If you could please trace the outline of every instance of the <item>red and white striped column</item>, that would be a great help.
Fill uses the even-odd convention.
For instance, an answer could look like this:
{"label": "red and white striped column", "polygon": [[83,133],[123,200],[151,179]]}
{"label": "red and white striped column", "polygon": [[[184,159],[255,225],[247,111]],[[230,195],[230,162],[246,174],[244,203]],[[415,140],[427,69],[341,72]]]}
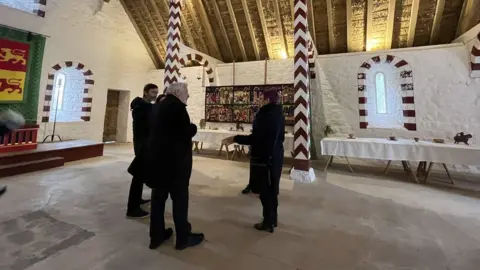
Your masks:
{"label": "red and white striped column", "polygon": [[180,48],[181,9],[181,0],[169,0],[169,13],[168,30],[167,45],[165,66],[164,79],[164,90],[166,90],[169,85],[175,82],[178,82],[180,78],[180,70],[181,66],[179,54]]}
{"label": "red and white striped column", "polygon": [[310,163],[310,144],[309,93],[309,83],[308,74],[309,70],[308,51],[308,38],[307,31],[308,27],[307,12],[307,0],[294,0],[294,45],[295,49],[294,66],[294,100],[295,104],[294,115],[295,120],[294,129],[294,168],[291,172],[291,177],[294,181],[301,182],[313,182],[316,178]]}
{"label": "red and white striped column", "polygon": [[471,77],[474,78],[480,78],[480,34],[479,32],[474,42],[471,52]]}

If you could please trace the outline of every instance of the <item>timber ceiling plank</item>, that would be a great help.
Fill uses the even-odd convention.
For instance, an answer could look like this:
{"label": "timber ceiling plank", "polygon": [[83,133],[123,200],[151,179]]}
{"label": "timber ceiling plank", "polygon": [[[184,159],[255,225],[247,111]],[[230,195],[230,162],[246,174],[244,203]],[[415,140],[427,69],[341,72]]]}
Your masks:
{"label": "timber ceiling plank", "polygon": [[480,0],[465,0],[463,6],[457,29],[456,36],[457,37],[461,36],[463,34],[472,28],[477,24],[480,22]]}
{"label": "timber ceiling plank", "polygon": [[386,41],[390,40],[391,36],[387,38],[389,21],[388,23],[389,14],[389,10],[390,4],[388,0],[368,0],[368,4],[367,33],[367,50],[383,50],[390,46],[391,42],[387,47]]}
{"label": "timber ceiling plank", "polygon": [[278,59],[285,58],[287,52],[285,50],[285,43],[282,28],[282,26],[278,24],[277,15],[275,12],[275,0],[262,0],[263,7],[263,11],[265,18],[266,25],[269,36],[273,57],[271,56],[274,59]]}
{"label": "timber ceiling plank", "polygon": [[456,38],[457,28],[463,6],[463,0],[449,0],[445,2],[444,11],[442,16],[441,27],[440,25],[441,33],[439,39],[439,43],[442,44],[450,43]]}
{"label": "timber ceiling plank", "polygon": [[142,10],[142,14],[145,14],[144,21],[145,24],[151,35],[154,39],[155,46],[156,44],[160,49],[161,53],[160,58],[161,56],[163,60],[166,56],[166,50],[165,45],[162,41],[166,39],[166,35],[162,35],[159,30],[157,26],[157,23],[152,16],[152,12],[151,14],[147,6],[147,0],[140,0],[139,5],[136,7]]}
{"label": "timber ceiling plank", "polygon": [[443,13],[445,5],[445,0],[437,0],[434,18],[431,34],[429,43],[430,45],[437,44],[440,33],[440,28],[443,15]]}
{"label": "timber ceiling plank", "polygon": [[[250,36],[251,42],[252,48],[253,46],[253,51],[255,55],[255,59],[257,60],[261,60],[260,55],[259,48],[257,40],[255,36],[255,29],[252,22],[252,16],[250,15],[250,11],[247,2],[247,0],[238,0],[242,2],[241,3],[245,18],[245,21],[247,25]],[[239,13],[239,17],[241,16]]]}
{"label": "timber ceiling plank", "polygon": [[[245,17],[245,13],[243,11],[243,7],[241,1],[236,1],[232,4],[233,0],[225,0],[228,12],[232,25],[239,48],[244,61],[252,60],[256,58],[252,53],[251,47],[253,49],[249,36],[249,32],[247,22]],[[246,44],[249,48],[248,52],[250,57],[247,57],[246,48]]]}
{"label": "timber ceiling plank", "polygon": [[215,3],[216,0],[202,0],[207,14],[213,29],[217,29],[214,32],[216,38],[223,56],[224,62],[231,62],[235,59],[235,55],[232,49],[232,46],[230,42],[229,38],[225,29],[224,23],[219,10]]}
{"label": "timber ceiling plank", "polygon": [[210,55],[220,60],[223,60],[219,46],[215,36],[213,30],[212,26],[209,20],[204,6],[201,0],[193,0],[193,4],[188,1],[188,6],[189,6],[195,11],[196,11],[201,23],[202,24],[208,39],[209,45],[208,43],[209,55]]}
{"label": "timber ceiling plank", "polygon": [[183,17],[186,24],[188,25],[189,29],[193,29],[191,33],[195,43],[197,46],[197,50],[204,53],[208,55],[214,56],[215,51],[213,47],[207,46],[206,39],[207,41],[207,36],[201,24],[199,25],[200,20],[192,6],[192,1],[185,1],[182,13],[182,17]]}
{"label": "timber ceiling plank", "polygon": [[367,0],[347,0],[347,31],[347,47],[349,52],[360,52],[366,50],[366,42],[367,8]]}
{"label": "timber ceiling plank", "polygon": [[234,24],[230,15],[226,1],[227,0],[212,0],[209,2],[213,2],[213,6],[217,17],[220,17],[223,22],[223,27],[227,36],[234,54],[236,62],[241,62],[246,60],[243,56],[241,47],[238,39],[235,33]]}
{"label": "timber ceiling plank", "polygon": [[412,5],[413,0],[396,0],[395,15],[393,30],[392,41],[392,48],[400,48],[407,47],[408,35],[411,17]]}
{"label": "timber ceiling plank", "polygon": [[145,47],[153,62],[156,68],[164,68],[164,63],[163,59],[159,56],[160,52],[156,46],[152,42],[152,38],[147,35],[146,30],[140,17],[137,13],[133,5],[128,5],[125,0],[120,0],[123,7],[129,17]]}
{"label": "timber ceiling plank", "polygon": [[328,24],[327,5],[326,0],[318,0],[312,2],[314,10],[315,22],[314,20],[315,26],[315,33],[313,33],[316,37],[317,42],[316,43],[317,50],[319,54],[328,54],[330,49],[329,48],[329,39]]}
{"label": "timber ceiling plank", "polygon": [[413,45],[416,46],[424,46],[430,44],[430,39],[436,12],[437,0],[420,0],[418,13],[418,17],[415,31],[415,35]]}
{"label": "timber ceiling plank", "polygon": [[333,53],[340,53],[347,52],[347,28],[346,5],[346,0],[330,0],[332,5],[332,11],[333,31],[334,43]]}
{"label": "timber ceiling plank", "polygon": [[281,32],[284,38],[285,50],[288,57],[293,58],[294,56],[294,22],[292,13],[293,7],[293,2],[290,0],[277,0],[276,3],[276,9],[278,8],[278,12],[276,11],[277,17],[277,21],[280,21]]}
{"label": "timber ceiling plank", "polygon": [[270,40],[270,34],[269,34],[266,20],[263,7],[262,0],[255,0],[256,2],[256,6],[261,25],[262,34],[263,36],[267,54],[267,58],[274,59],[272,44]]}

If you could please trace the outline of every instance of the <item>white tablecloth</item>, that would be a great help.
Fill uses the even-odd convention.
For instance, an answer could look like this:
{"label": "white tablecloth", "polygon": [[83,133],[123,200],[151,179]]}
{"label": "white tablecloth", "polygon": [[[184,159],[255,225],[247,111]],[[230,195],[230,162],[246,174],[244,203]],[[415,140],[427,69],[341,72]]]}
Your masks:
{"label": "white tablecloth", "polygon": [[[197,134],[193,137],[192,141],[204,142],[214,144],[220,144],[222,140],[228,137],[238,135],[248,135],[252,133],[248,132],[242,132],[222,130],[210,130],[198,129]],[[284,149],[289,152],[293,150],[293,134],[285,134]]]}
{"label": "white tablecloth", "polygon": [[322,155],[335,156],[342,156],[356,158],[388,160],[425,161],[430,162],[461,165],[480,165],[480,147],[460,144],[442,144],[425,141],[414,142],[413,140],[406,140],[400,139],[396,141],[391,141],[387,139],[363,138],[350,139],[344,138],[326,138],[321,141],[321,149]]}

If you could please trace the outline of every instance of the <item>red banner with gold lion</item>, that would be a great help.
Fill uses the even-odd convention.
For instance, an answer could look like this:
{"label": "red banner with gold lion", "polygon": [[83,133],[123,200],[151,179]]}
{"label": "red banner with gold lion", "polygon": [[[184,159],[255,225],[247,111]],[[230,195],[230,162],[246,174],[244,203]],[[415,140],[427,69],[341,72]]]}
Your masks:
{"label": "red banner with gold lion", "polygon": [[0,102],[7,102],[12,101],[14,102],[23,101],[24,97],[24,91],[27,69],[27,63],[29,51],[29,44],[4,39],[0,39]]}

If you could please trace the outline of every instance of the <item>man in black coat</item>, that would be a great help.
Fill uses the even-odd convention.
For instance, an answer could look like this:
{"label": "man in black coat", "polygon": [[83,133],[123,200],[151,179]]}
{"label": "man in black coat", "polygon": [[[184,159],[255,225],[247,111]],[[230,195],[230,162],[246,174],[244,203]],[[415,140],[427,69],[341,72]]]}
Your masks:
{"label": "man in black coat", "polygon": [[[137,97],[131,102],[131,106],[133,122],[133,139],[135,158],[139,157],[144,149],[150,132],[150,116],[152,108],[152,102],[154,102],[158,94],[158,86],[151,84],[147,84],[143,90],[143,98]],[[150,200],[143,200],[142,197],[144,179],[138,175],[134,175],[131,184],[129,194],[127,212],[127,218],[146,218],[150,214],[140,207],[150,202]]]}
{"label": "man in black coat", "polygon": [[279,185],[282,171],[284,155],[284,149],[283,145],[285,133],[285,121],[282,106],[278,104],[279,98],[277,91],[269,91],[264,93],[265,105],[262,106],[256,116],[252,126],[252,134],[247,136],[239,135],[225,139],[223,142],[229,144],[234,142],[239,144],[251,146],[251,163],[263,164],[267,165],[271,179],[262,179],[262,175],[254,175],[254,171],[251,171],[250,180],[250,185],[258,185],[260,193],[260,198],[263,208],[263,221],[254,225],[257,230],[272,232],[277,225],[277,216]]}
{"label": "man in black coat", "polygon": [[176,249],[180,250],[200,244],[204,238],[204,234],[191,232],[191,225],[188,220],[189,181],[192,171],[192,139],[197,131],[197,126],[191,123],[186,107],[188,92],[187,85],[183,83],[174,83],[167,88],[166,97],[154,106],[152,114],[152,127],[147,154],[145,159],[151,168],[155,168],[156,173],[149,177],[147,185],[153,188],[152,195],[150,232],[150,249],[155,249],[172,235],[173,231],[165,228],[164,216],[166,199],[170,196],[172,200],[173,212],[176,234]]}

